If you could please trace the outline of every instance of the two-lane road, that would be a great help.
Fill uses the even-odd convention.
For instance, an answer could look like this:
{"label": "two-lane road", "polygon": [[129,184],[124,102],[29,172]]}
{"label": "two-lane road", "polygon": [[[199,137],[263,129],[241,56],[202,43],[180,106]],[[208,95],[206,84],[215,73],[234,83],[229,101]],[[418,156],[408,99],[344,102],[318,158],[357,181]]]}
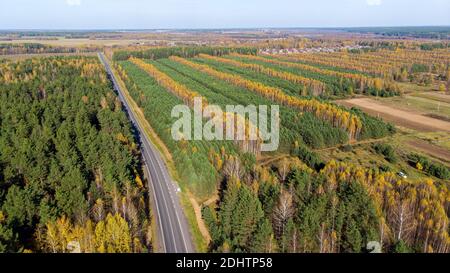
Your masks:
{"label": "two-lane road", "polygon": [[152,191],[154,204],[153,209],[158,227],[158,238],[163,252],[170,253],[185,253],[194,252],[194,248],[192,242],[187,222],[181,207],[177,191],[178,188],[170,177],[166,165],[158,151],[148,138],[125,97],[115,77],[107,60],[103,54],[99,53],[99,57],[111,79],[120,99],[124,105],[130,119],[138,131],[141,142],[141,151],[143,156],[145,171],[149,180],[149,190]]}

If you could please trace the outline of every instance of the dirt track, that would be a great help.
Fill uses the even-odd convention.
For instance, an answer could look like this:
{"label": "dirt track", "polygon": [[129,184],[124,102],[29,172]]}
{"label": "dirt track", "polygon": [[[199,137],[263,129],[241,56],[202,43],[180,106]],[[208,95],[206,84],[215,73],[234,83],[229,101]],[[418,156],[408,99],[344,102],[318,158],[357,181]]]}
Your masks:
{"label": "dirt track", "polygon": [[387,121],[395,124],[404,127],[420,131],[445,131],[450,132],[450,122],[445,121],[425,116],[415,113],[397,109],[383,105],[369,98],[357,98],[355,99],[343,100],[335,102],[341,105],[348,107],[356,107],[360,108],[369,114],[380,117]]}
{"label": "dirt track", "polygon": [[423,93],[420,93],[414,96],[419,97],[421,97],[438,101],[450,104],[450,95],[446,94],[439,93],[435,92],[427,92]]}
{"label": "dirt track", "polygon": [[443,160],[447,162],[450,162],[450,151],[441,147],[431,144],[425,141],[419,140],[411,140],[407,142],[408,145],[414,149],[421,151],[439,159]]}

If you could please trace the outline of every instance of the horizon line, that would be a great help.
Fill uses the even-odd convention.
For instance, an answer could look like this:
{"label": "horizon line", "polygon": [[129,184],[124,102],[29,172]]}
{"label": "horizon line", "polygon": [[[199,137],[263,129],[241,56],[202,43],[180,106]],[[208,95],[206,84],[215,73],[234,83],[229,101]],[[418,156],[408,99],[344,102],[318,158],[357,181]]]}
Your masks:
{"label": "horizon line", "polygon": [[51,32],[70,31],[110,31],[112,32],[117,31],[121,32],[126,31],[172,31],[201,30],[208,30],[212,31],[217,30],[263,30],[267,29],[276,30],[293,30],[297,29],[312,30],[332,30],[353,29],[357,29],[384,28],[412,28],[435,27],[449,28],[450,30],[450,25],[387,25],[385,26],[376,25],[372,26],[327,26],[317,27],[313,26],[301,27],[275,27],[271,26],[261,27],[219,27],[211,28],[207,27],[201,28],[177,28],[173,27],[163,28],[9,28],[1,29],[0,27],[0,32],[15,31],[19,32],[26,31],[31,31],[40,32],[47,31]]}

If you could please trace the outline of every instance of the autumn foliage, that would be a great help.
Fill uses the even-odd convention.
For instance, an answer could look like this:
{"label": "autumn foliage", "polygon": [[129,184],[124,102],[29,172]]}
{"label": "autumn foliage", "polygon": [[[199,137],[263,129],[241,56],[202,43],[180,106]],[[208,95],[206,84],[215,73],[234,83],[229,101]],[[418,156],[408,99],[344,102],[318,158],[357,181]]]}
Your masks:
{"label": "autumn foliage", "polygon": [[[306,86],[311,89],[313,94],[318,95],[323,93],[325,88],[325,84],[317,80],[312,79],[286,72],[279,71],[255,64],[249,64],[229,59],[218,57],[213,56],[205,54],[199,54],[199,57],[231,65],[238,67],[249,69],[254,71],[268,75],[268,76],[280,78],[288,81]],[[239,55],[240,56],[249,56],[249,59],[256,56],[250,55]]]}
{"label": "autumn foliage", "polygon": [[389,87],[397,89],[393,83],[377,78],[369,77],[362,74],[350,73],[346,73],[328,69],[325,69],[314,66],[296,62],[291,62],[285,61],[275,58],[266,58],[258,56],[251,55],[247,55],[232,53],[231,56],[235,56],[241,58],[279,65],[289,67],[297,68],[302,70],[309,71],[319,74],[341,78],[349,79],[359,86],[360,92],[364,91],[368,87],[372,87],[378,90]]}
{"label": "autumn foliage", "polygon": [[332,161],[320,172],[328,178],[323,186],[323,192],[334,190],[338,183],[345,181],[353,181],[363,184],[373,201],[379,221],[379,241],[385,245],[400,241],[405,242],[409,245],[418,245],[422,252],[449,252],[450,240],[448,231],[449,223],[447,213],[450,200],[450,193],[446,185],[440,185],[428,179],[418,182],[413,182],[399,178],[396,174],[388,172],[382,173],[345,163],[339,163]]}
{"label": "autumn foliage", "polygon": [[[442,50],[428,51],[409,49],[402,49],[398,48],[395,50],[379,50],[374,52],[360,53],[357,54],[344,51],[340,52],[326,53],[316,53],[294,54],[287,56],[281,57],[281,59],[297,62],[302,62],[340,68],[369,74],[381,77],[386,81],[393,80],[399,80],[406,81],[413,74],[417,72],[433,73],[445,77],[450,59],[450,55],[447,50]],[[420,67],[420,71],[417,71],[417,67]]]}
{"label": "autumn foliage", "polygon": [[[196,92],[177,82],[164,73],[160,71],[154,66],[140,59],[134,58],[130,58],[130,61],[145,71],[150,75],[162,86],[184,101],[187,106],[194,107],[194,98],[202,98],[203,107],[207,107],[208,105],[207,99]],[[244,124],[245,128],[246,140],[235,140],[235,144],[239,146],[240,149],[246,152],[250,152],[256,154],[260,153],[260,140],[250,140],[249,137],[250,132],[255,131],[258,137],[259,133],[257,129],[250,121],[239,115],[233,113],[223,112],[223,128],[226,129],[226,121],[230,119],[236,120],[234,124],[236,129],[240,121]]]}
{"label": "autumn foliage", "polygon": [[93,83],[92,79],[99,79],[103,84],[107,82],[107,79],[105,75],[103,66],[97,62],[95,58],[84,57],[72,58],[49,58],[44,61],[37,59],[30,60],[30,63],[27,67],[23,62],[15,63],[0,63],[0,84],[9,84],[23,82],[29,82],[39,78],[40,75],[45,72],[50,73],[50,77],[43,76],[43,80],[50,80],[57,77],[57,73],[60,73],[59,69],[64,66],[68,69],[75,69],[80,71],[79,74],[82,78],[88,79]]}
{"label": "autumn foliage", "polygon": [[314,99],[311,100],[298,98],[287,95],[279,88],[266,86],[260,83],[245,79],[237,75],[220,72],[206,65],[198,64],[179,57],[172,56],[170,59],[193,68],[230,83],[247,89],[279,103],[283,105],[295,108],[301,111],[309,112],[313,113],[316,117],[326,120],[335,126],[343,129],[347,131],[351,139],[356,139],[361,131],[362,123],[358,117],[330,103],[324,103]]}
{"label": "autumn foliage", "polygon": [[[160,71],[154,66],[140,59],[135,58],[131,57],[130,61],[145,71],[151,76],[162,86],[178,97],[183,100],[186,105],[193,107],[194,105],[194,99],[197,97],[201,97],[200,94],[188,89],[187,87],[183,85],[178,83],[172,79],[164,73]],[[206,106],[207,100],[203,97],[203,102]]]}
{"label": "autumn foliage", "polygon": [[[445,185],[426,179],[415,181],[407,181],[390,172],[382,172],[377,169],[363,167],[343,162],[330,161],[318,173],[291,159],[281,159],[277,165],[263,167],[257,166],[251,174],[247,174],[234,158],[227,158],[224,164],[223,173],[228,180],[226,189],[217,206],[206,207],[203,212],[203,216],[210,229],[213,239],[213,249],[219,251],[311,253],[346,253],[370,251],[368,242],[377,242],[382,252],[398,252],[403,251],[448,253],[450,245],[448,211],[450,193]],[[405,246],[403,250],[395,249],[399,244]],[[278,170],[278,175],[270,170],[274,168]],[[248,225],[240,225],[241,222],[252,223]],[[227,168],[230,164],[234,168]]]}
{"label": "autumn foliage", "polygon": [[140,251],[147,252],[152,250],[151,239],[146,232],[150,228],[148,204],[145,193],[145,181],[141,180],[142,175],[139,169],[139,153],[130,123],[122,109],[122,105],[107,79],[107,73],[97,57],[56,57],[52,58],[36,58],[0,64],[0,114],[1,118],[0,147],[0,182],[2,186],[0,202],[0,252],[40,251],[45,252],[125,252]]}

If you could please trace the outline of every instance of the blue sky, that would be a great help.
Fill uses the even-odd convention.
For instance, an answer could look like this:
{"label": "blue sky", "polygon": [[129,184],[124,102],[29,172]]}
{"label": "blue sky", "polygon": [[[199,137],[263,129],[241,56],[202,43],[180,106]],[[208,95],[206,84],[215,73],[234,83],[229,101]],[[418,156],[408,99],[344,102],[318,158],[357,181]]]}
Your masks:
{"label": "blue sky", "polygon": [[141,29],[164,28],[226,28],[249,27],[337,27],[360,26],[400,26],[423,25],[450,25],[450,0],[219,0],[68,0],[2,0],[0,6],[0,29]]}

